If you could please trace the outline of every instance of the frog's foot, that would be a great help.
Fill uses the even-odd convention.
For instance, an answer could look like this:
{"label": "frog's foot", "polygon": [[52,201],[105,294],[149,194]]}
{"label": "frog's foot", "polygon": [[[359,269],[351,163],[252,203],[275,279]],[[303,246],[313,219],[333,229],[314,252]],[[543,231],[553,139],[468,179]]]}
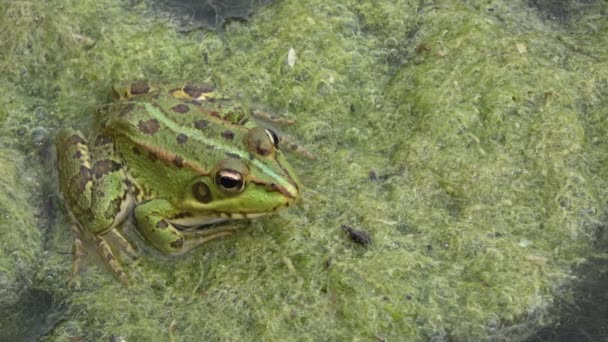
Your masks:
{"label": "frog's foot", "polygon": [[138,252],[134,249],[132,245],[123,235],[117,228],[114,228],[105,234],[114,242],[113,246],[117,246],[120,250],[122,252],[129,256],[132,259],[138,259]]}
{"label": "frog's foot", "polygon": [[279,144],[288,148],[295,153],[306,158],[311,160],[315,160],[316,156],[300,145],[296,143],[291,139],[285,136],[282,136],[278,139],[280,139]]}
{"label": "frog's foot", "polygon": [[135,212],[136,226],[142,236],[152,245],[157,249],[165,254],[170,255],[182,254],[199,245],[210,240],[231,234],[231,230],[236,229],[231,226],[213,226],[206,229],[194,229],[182,228],[174,225],[169,218],[175,216],[180,211],[173,207],[171,203],[163,199],[155,199],[141,204],[136,207]]}
{"label": "frog's foot", "polygon": [[185,232],[183,233],[184,237],[184,249],[188,250],[214,239],[231,235],[238,229],[243,225],[237,224],[232,225],[223,225],[211,228],[208,228],[201,231]]}
{"label": "frog's foot", "polygon": [[286,125],[291,125],[295,123],[295,120],[273,116],[267,112],[256,110],[252,111],[252,115],[254,118],[262,120],[273,124]]}
{"label": "frog's foot", "polygon": [[101,236],[97,236],[96,239],[97,250],[100,255],[109,268],[118,280],[126,286],[129,286],[130,284],[129,280],[126,274],[122,269],[119,263],[114,256],[114,254],[105,239]]}
{"label": "frog's foot", "polygon": [[83,258],[84,254],[84,250],[82,242],[80,238],[80,233],[76,225],[72,224],[71,226],[73,234],[72,260],[72,266],[71,271],[70,278],[68,282],[68,287],[72,289],[79,289],[81,284],[80,283],[79,275],[81,262]]}

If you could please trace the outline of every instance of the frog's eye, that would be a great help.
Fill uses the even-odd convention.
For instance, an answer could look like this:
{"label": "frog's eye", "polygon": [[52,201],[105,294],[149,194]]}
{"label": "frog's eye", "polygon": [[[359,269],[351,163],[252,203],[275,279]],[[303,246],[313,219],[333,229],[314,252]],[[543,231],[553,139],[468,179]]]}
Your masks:
{"label": "frog's eye", "polygon": [[278,148],[279,138],[273,131],[269,129],[265,129],[261,127],[254,127],[248,131],[244,138],[244,142],[247,149],[251,152],[264,157],[271,156],[275,153]]}
{"label": "frog's eye", "polygon": [[273,131],[269,129],[265,129],[266,133],[269,137],[275,148],[278,149],[279,147],[279,138],[274,131]]}
{"label": "frog's eye", "polygon": [[236,171],[228,169],[226,169],[218,172],[215,177],[215,181],[217,186],[223,191],[230,194],[237,193],[243,190],[245,184],[242,175]]}

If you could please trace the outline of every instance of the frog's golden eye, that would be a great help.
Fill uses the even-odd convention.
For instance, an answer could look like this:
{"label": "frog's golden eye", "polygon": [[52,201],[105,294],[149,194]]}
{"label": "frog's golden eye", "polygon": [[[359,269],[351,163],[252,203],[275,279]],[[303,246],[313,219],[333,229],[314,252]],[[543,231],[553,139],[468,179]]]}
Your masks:
{"label": "frog's golden eye", "polygon": [[274,131],[273,131],[269,129],[265,129],[266,133],[269,137],[274,146],[278,151],[279,148],[279,138]]}
{"label": "frog's golden eye", "polygon": [[215,179],[216,184],[220,189],[226,193],[232,194],[240,192],[244,189],[245,181],[244,183],[243,176],[238,172],[230,169],[226,169],[220,171],[216,174]]}

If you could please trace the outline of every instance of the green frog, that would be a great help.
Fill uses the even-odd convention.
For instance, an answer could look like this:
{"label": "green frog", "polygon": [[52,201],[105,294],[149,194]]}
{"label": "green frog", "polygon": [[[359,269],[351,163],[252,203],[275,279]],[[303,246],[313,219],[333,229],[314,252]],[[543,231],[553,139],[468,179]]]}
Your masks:
{"label": "green frog", "polygon": [[[167,255],[181,254],[207,241],[231,234],[235,227],[221,222],[265,215],[291,205],[297,200],[302,186],[280,147],[280,139],[271,129],[263,128],[252,119],[252,110],[240,103],[218,93],[211,85],[191,83],[153,85],[145,81],[138,81],[126,86],[113,88],[115,100],[98,110],[92,131],[87,137],[77,130],[66,128],[59,131],[56,139],[59,188],[73,223],[74,236],[72,278],[77,277],[80,257],[83,253],[81,234],[87,231],[94,239],[99,253],[114,275],[127,286],[130,282],[115,255],[115,247],[132,256],[137,253],[121,231],[121,224],[132,212],[137,231],[149,245]],[[289,144],[289,148],[298,151],[298,145]]]}

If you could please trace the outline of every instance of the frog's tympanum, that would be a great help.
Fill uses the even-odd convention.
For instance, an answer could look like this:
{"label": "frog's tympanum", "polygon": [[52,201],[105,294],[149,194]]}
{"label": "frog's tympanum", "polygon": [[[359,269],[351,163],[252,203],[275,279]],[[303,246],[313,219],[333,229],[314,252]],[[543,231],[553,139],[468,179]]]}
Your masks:
{"label": "frog's tympanum", "polygon": [[191,83],[155,87],[141,80],[114,92],[116,100],[98,111],[94,126],[88,137],[73,128],[62,129],[57,136],[57,162],[60,191],[74,224],[74,254],[73,277],[78,273],[78,260],[83,251],[79,233],[87,232],[93,236],[99,253],[118,279],[128,285],[128,278],[115,257],[113,248],[119,248],[127,254],[135,254],[134,248],[121,232],[121,224],[132,212],[137,230],[147,243],[165,254],[172,255],[183,253],[204,242],[230,234],[234,226],[218,223],[230,220],[255,217],[275,212],[278,208],[287,207],[297,199],[300,189],[299,181],[279,147],[279,138],[272,130],[259,127],[251,118],[251,110],[239,103],[218,94],[211,86]]}

